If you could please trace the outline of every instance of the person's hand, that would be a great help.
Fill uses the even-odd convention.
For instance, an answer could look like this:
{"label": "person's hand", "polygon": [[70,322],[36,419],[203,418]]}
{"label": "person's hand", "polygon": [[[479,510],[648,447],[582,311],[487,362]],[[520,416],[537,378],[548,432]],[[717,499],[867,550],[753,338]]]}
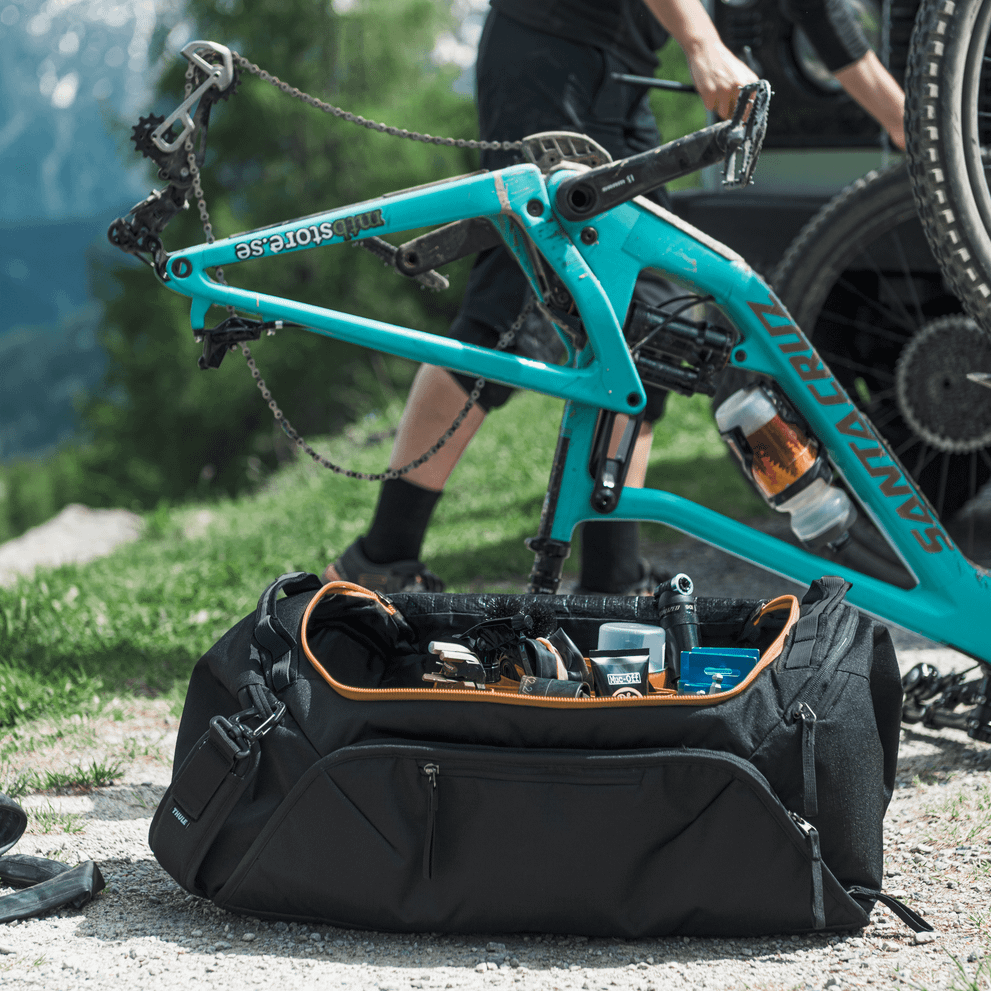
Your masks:
{"label": "person's hand", "polygon": [[904,122],[900,121],[895,124],[886,128],[889,138],[896,148],[905,152],[905,141]]}
{"label": "person's hand", "polygon": [[698,46],[686,53],[691,76],[706,109],[715,111],[720,118],[729,120],[735,108],[740,87],[758,81],[758,77],[747,65],[733,55],[723,43],[718,41]]}

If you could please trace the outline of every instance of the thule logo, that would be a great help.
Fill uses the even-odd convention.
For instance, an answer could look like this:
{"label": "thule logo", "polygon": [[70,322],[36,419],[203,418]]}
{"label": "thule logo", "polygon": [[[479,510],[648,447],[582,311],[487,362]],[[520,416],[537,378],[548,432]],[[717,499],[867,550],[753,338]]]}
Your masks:
{"label": "thule logo", "polygon": [[187,827],[189,823],[189,819],[175,806],[172,807],[172,815],[180,822],[183,827]]}

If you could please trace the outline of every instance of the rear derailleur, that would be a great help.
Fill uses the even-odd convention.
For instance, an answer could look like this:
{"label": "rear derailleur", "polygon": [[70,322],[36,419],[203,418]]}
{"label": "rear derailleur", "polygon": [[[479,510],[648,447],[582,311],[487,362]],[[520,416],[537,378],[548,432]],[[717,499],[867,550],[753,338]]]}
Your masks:
{"label": "rear derailleur", "polygon": [[[188,206],[188,195],[205,157],[207,132],[211,107],[219,100],[226,99],[237,90],[238,76],[230,50],[223,46],[207,41],[192,41],[181,50],[190,64],[191,92],[168,118],[152,115],[140,118],[133,130],[132,139],[138,151],[159,165],[158,177],[169,182],[164,189],[156,190],[130,210],[127,215],[114,221],[108,231],[108,238],[112,244],[154,268],[160,279],[167,280],[166,264],[168,257],[159,235],[176,214]],[[192,153],[186,146],[191,141]]]}

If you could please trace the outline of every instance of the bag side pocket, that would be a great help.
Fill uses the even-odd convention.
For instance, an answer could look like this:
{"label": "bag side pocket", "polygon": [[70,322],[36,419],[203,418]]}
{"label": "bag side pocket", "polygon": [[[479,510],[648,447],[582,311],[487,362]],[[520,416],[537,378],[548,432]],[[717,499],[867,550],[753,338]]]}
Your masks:
{"label": "bag side pocket", "polygon": [[149,832],[149,844],[160,864],[184,889],[198,895],[207,894],[196,885],[197,873],[219,831],[249,784],[257,773],[260,761],[260,748],[256,741],[245,747],[230,734],[231,724],[222,717],[215,717],[205,733],[180,766],[156,811]]}

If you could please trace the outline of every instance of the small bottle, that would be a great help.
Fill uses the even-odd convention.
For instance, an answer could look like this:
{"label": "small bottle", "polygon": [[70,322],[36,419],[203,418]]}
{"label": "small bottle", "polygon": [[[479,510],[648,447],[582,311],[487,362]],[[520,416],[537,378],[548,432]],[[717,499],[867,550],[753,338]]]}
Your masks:
{"label": "small bottle", "polygon": [[832,472],[826,459],[819,453],[818,443],[793,422],[781,415],[780,407],[787,408],[785,400],[765,384],[755,384],[733,394],[719,406],[715,413],[718,428],[734,455],[753,480],[759,492],[774,509],[791,514],[791,527],[798,538],[815,549],[844,538],[856,518],[856,510],[845,491],[831,484]]}

